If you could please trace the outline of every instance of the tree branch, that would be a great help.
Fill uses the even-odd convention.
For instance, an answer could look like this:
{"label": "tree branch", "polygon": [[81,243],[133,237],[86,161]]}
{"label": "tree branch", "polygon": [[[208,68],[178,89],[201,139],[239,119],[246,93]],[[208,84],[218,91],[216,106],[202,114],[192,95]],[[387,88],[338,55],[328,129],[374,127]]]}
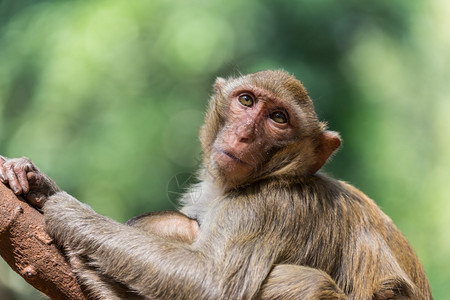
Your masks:
{"label": "tree branch", "polygon": [[16,196],[9,188],[0,183],[0,254],[13,270],[21,276],[30,284],[48,296],[52,299],[87,299],[83,294],[81,286],[77,283],[76,278],[69,265],[62,254],[45,231],[45,226],[42,214],[32,207],[21,198]]}

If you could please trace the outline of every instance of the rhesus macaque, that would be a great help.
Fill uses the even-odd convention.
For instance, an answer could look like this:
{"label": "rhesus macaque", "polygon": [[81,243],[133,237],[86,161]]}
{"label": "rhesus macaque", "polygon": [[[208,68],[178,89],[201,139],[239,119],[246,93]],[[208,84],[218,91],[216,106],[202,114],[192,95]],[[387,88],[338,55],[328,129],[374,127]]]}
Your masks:
{"label": "rhesus macaque", "polygon": [[236,78],[218,79],[200,135],[204,161],[198,177],[200,181],[181,200],[184,205],[180,212],[141,216],[124,225],[97,214],[92,209],[61,190],[28,159],[0,159],[0,178],[10,186],[16,194],[24,194],[28,201],[42,209],[49,234],[68,251],[74,270],[94,298],[101,299],[258,299],[432,299],[428,282],[423,269],[411,246],[387,216],[365,194],[348,184],[317,172],[340,145],[339,134],[326,130],[326,125],[318,120],[312,102],[302,84],[284,71],[264,71]]}

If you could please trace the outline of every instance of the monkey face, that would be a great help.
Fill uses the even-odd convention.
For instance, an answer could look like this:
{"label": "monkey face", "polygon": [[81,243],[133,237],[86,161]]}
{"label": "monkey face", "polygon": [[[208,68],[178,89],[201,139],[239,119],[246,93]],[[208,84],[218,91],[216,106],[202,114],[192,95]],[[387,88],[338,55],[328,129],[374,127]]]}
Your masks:
{"label": "monkey face", "polygon": [[211,158],[217,168],[231,181],[238,184],[258,174],[277,148],[296,137],[296,121],[290,119],[298,113],[286,102],[268,91],[257,87],[248,85],[234,89],[227,99],[228,110],[225,117],[225,124],[219,132],[214,143]]}
{"label": "monkey face", "polygon": [[301,176],[314,173],[320,169],[330,155],[338,146],[340,142],[338,135],[326,131],[326,124],[319,122],[312,102],[300,81],[283,71],[264,71],[237,78],[222,79],[218,78],[215,84],[215,93],[212,97],[200,138],[204,155],[204,165],[216,182],[227,190],[241,185],[245,185],[257,180],[273,176]]}

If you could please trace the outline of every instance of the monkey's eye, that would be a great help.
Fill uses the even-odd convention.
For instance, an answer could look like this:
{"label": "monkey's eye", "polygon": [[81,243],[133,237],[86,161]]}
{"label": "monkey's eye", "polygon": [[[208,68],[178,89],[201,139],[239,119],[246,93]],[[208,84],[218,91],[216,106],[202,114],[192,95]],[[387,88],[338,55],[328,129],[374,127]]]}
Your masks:
{"label": "monkey's eye", "polygon": [[271,119],[277,123],[278,123],[282,124],[287,123],[287,117],[285,113],[280,111],[278,111],[271,113],[269,116]]}
{"label": "monkey's eye", "polygon": [[246,94],[238,96],[238,99],[241,104],[245,106],[250,107],[254,104],[254,100],[252,96]]}

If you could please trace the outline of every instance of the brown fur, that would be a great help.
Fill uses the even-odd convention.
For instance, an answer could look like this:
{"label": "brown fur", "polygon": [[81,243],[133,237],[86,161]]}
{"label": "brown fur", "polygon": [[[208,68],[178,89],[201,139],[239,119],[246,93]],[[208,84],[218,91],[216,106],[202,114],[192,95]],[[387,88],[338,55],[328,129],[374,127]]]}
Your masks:
{"label": "brown fur", "polygon": [[[193,187],[183,198],[182,214],[143,216],[124,225],[102,216],[64,192],[55,190],[43,207],[47,230],[58,242],[67,246],[75,269],[94,297],[100,299],[144,298],[151,299],[432,299],[429,285],[423,269],[410,245],[388,217],[364,194],[350,185],[317,172],[341,142],[337,134],[326,130],[325,124],[318,121],[312,102],[303,86],[292,76],[282,71],[264,71],[236,78],[218,79],[200,135],[204,158],[199,176],[202,181]],[[275,104],[289,112],[289,123],[272,130],[270,120],[265,119]],[[241,93],[246,93],[262,103],[247,108],[239,106],[236,101]],[[224,155],[217,146],[231,148],[232,155]],[[251,138],[241,136],[241,126],[251,133]],[[233,104],[242,117],[231,114]],[[233,145],[223,142],[231,137],[236,141]],[[4,167],[13,163],[0,164],[0,176]],[[254,112],[262,107],[261,114]],[[199,230],[193,220],[198,220]]]}

